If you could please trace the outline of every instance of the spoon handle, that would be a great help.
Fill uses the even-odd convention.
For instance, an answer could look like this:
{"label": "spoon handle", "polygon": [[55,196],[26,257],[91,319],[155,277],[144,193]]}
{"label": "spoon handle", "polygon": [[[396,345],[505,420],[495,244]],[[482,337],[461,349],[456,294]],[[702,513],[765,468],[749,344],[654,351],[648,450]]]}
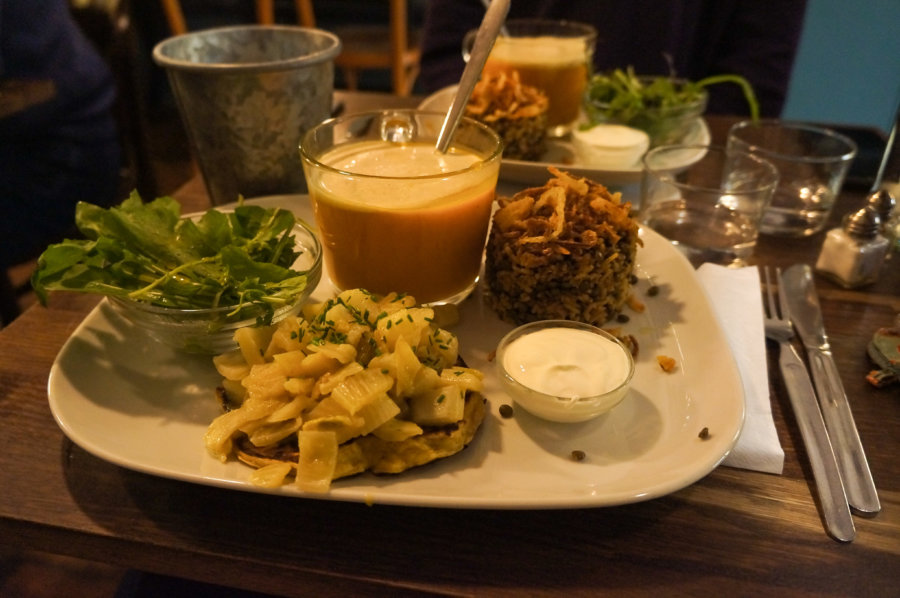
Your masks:
{"label": "spoon handle", "polygon": [[[484,6],[485,10],[489,9],[491,1],[492,0],[481,0],[483,6]],[[504,35],[504,36],[508,35],[508,33],[505,26],[501,24],[500,31],[500,35]]]}
{"label": "spoon handle", "polygon": [[470,95],[478,79],[500,29],[504,22],[509,9],[510,0],[492,0],[488,7],[483,20],[477,32],[472,51],[461,78],[458,88],[443,124],[436,143],[437,152],[445,153],[449,147],[451,139],[462,116]]}
{"label": "spoon handle", "polygon": [[898,126],[900,126],[900,107],[898,107],[895,117],[879,166],[878,170],[871,189],[872,193],[881,189],[884,176],[889,165],[893,159],[895,155],[893,149],[896,142],[896,138],[898,134]]}

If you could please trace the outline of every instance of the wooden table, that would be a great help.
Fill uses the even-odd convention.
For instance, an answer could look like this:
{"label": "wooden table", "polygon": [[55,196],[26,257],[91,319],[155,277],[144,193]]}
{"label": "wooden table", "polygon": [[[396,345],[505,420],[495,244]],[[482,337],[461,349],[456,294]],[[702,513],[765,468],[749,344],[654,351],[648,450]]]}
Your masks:
{"label": "wooden table", "polygon": [[[98,300],[84,295],[54,295],[49,307],[34,306],[0,333],[0,439],[0,543],[8,547],[60,553],[158,573],[282,595],[566,595],[732,595],[897,596],[900,553],[900,389],[874,389],[863,380],[870,367],[864,348],[875,329],[890,325],[900,310],[900,256],[894,256],[877,284],[862,290],[843,290],[823,280],[816,281],[834,351],[881,496],[883,511],[874,518],[855,517],[859,537],[851,544],[838,544],[824,533],[804,449],[779,375],[771,387],[776,425],[786,456],[783,476],[720,467],[699,482],[663,498],[614,508],[532,511],[501,511],[387,507],[263,495],[190,484],[133,472],[98,459],[67,440],[50,415],[46,390],[49,369],[61,346]],[[758,262],[779,265],[813,261],[823,238],[819,235],[805,240],[762,239],[757,252]],[[833,219],[861,204],[864,192],[845,190]],[[203,201],[202,185],[195,181],[177,194],[189,204]],[[715,139],[722,139],[728,119],[710,119]],[[395,98],[348,96],[352,100],[404,103]],[[770,370],[777,373],[774,350],[770,355]]]}

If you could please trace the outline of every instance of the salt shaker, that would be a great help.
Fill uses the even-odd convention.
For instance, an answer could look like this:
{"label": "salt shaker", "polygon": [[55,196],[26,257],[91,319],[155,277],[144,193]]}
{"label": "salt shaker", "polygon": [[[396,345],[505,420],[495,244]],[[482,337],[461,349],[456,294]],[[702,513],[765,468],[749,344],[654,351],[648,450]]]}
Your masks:
{"label": "salt shaker", "polygon": [[880,234],[881,220],[875,209],[869,205],[844,217],[842,226],[828,231],[815,267],[816,271],[847,288],[853,288],[870,284],[876,281],[889,247],[889,241]]}

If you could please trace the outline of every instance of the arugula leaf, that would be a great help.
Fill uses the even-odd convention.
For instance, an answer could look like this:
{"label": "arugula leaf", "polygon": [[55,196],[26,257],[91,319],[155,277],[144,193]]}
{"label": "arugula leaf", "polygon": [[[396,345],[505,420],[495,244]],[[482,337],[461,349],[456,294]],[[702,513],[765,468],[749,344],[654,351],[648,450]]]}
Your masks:
{"label": "arugula leaf", "polygon": [[263,322],[275,309],[293,301],[307,287],[306,273],[291,268],[298,256],[292,231],[297,221],[289,210],[240,204],[232,213],[211,209],[195,220],[181,218],[179,202],[170,197],[162,197],[146,203],[134,192],[118,206],[107,209],[83,202],[76,206],[76,224],[85,239],[71,239],[49,246],[39,258],[31,283],[41,303],[46,304],[50,291],[73,291],[99,294],[146,302],[157,306],[194,309],[234,306],[233,319],[241,319],[251,307],[264,313]]}
{"label": "arugula leaf", "polygon": [[714,75],[695,82],[666,76],[640,77],[635,74],[633,68],[629,66],[626,70],[616,69],[608,73],[595,74],[589,81],[585,99],[585,109],[591,124],[615,122],[629,125],[647,132],[652,139],[664,139],[668,142],[675,141],[667,138],[668,130],[678,125],[672,119],[678,119],[681,111],[685,113],[705,97],[707,87],[723,83],[734,83],[740,86],[748,103],[751,118],[757,121],[759,117],[759,106],[751,84],[741,76],[730,74]]}

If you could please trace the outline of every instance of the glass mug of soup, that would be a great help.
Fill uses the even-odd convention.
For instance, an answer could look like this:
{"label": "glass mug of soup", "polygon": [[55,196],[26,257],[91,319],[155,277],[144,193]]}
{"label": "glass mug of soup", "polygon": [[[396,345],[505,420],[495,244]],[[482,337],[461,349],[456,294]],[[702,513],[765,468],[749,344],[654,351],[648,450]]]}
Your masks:
{"label": "glass mug of soup", "polygon": [[[577,22],[534,19],[512,19],[506,21],[504,29],[496,40],[482,71],[485,75],[493,75],[514,70],[518,71],[522,84],[540,89],[547,95],[549,102],[547,119],[550,134],[557,137],[566,134],[579,116],[585,88],[591,71],[597,33],[593,26]],[[467,61],[477,32],[471,30],[463,39],[463,56]]]}
{"label": "glass mug of soup", "polygon": [[502,149],[500,138],[488,127],[464,117],[454,133],[448,152],[440,153],[434,148],[445,114],[404,110],[371,112],[327,120],[304,134],[300,152],[321,240],[327,272],[338,289],[363,288],[376,294],[407,293],[423,304],[457,303],[466,297],[477,284],[498,178]]}

